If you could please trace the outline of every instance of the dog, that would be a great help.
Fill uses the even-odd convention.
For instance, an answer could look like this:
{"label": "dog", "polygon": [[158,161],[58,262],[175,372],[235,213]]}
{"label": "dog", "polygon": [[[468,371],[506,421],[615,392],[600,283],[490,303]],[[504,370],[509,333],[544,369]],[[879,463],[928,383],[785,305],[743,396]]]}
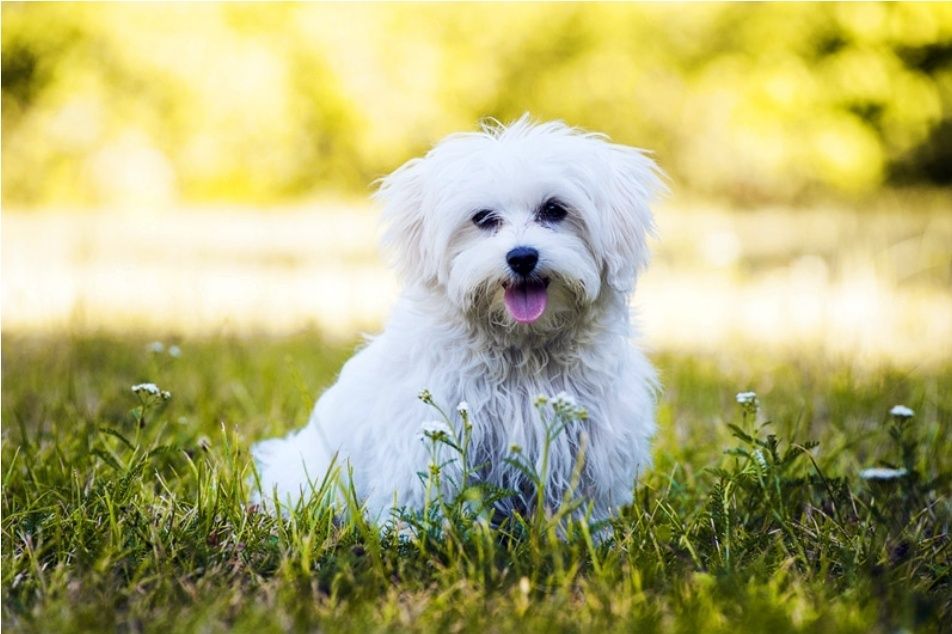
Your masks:
{"label": "dog", "polygon": [[[525,116],[510,124],[485,123],[479,131],[453,134],[382,179],[374,198],[383,206],[383,247],[404,286],[386,326],[344,365],[336,382],[320,396],[306,427],[284,438],[262,441],[252,449],[259,476],[259,499],[293,504],[314,492],[333,463],[344,467],[368,516],[383,522],[397,509],[421,509],[425,502],[424,477],[432,456],[429,443],[420,441],[421,426],[435,417],[431,400],[452,412],[446,422],[469,425],[471,459],[481,481],[521,493],[504,510],[524,509],[535,493],[525,473],[506,458],[514,448],[528,465],[539,465],[547,441],[544,504],[555,508],[567,493],[580,496],[595,519],[606,518],[631,501],[637,478],[650,464],[657,388],[656,371],[635,344],[630,302],[638,276],[650,260],[646,240],[653,232],[652,203],[666,190],[663,173],[644,151],[610,142],[606,136],[578,130],[558,121],[538,123]],[[537,395],[557,395],[585,415],[548,442]]]}

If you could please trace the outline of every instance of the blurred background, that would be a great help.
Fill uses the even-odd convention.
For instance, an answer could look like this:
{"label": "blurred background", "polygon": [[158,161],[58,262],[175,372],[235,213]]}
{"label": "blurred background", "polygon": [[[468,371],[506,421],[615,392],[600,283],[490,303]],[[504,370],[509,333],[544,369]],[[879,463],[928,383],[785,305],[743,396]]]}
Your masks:
{"label": "blurred background", "polygon": [[524,112],[607,133],[616,141],[650,149],[671,177],[672,194],[657,210],[660,233],[655,260],[636,297],[648,345],[656,349],[741,354],[752,346],[913,365],[949,360],[952,332],[952,4],[454,5],[206,4],[20,4],[2,4],[2,322],[4,333],[99,331],[188,336],[293,332],[309,328],[344,339],[380,326],[398,287],[376,251],[376,211],[367,199],[373,182],[450,132],[473,129],[484,116],[510,121]]}

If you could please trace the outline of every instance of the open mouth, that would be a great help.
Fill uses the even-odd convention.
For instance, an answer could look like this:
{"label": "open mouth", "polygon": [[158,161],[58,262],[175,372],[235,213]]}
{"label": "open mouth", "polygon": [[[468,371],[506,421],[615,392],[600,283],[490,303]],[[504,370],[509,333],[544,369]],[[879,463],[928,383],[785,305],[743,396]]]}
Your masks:
{"label": "open mouth", "polygon": [[504,303],[513,319],[519,323],[532,323],[539,319],[546,309],[548,299],[547,288],[549,283],[549,279],[539,279],[533,278],[510,283],[505,285]]}

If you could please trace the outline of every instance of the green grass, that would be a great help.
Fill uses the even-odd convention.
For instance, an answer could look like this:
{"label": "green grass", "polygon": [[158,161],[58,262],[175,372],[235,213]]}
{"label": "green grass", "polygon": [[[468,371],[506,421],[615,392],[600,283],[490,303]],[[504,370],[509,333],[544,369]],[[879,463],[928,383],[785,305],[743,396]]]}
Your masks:
{"label": "green grass", "polygon": [[[943,631],[952,617],[949,545],[952,396],[952,366],[909,370],[860,368],[806,354],[802,358],[770,359],[739,349],[718,358],[655,355],[665,384],[654,470],[643,479],[636,502],[612,523],[611,538],[597,545],[580,524],[570,524],[561,539],[551,521],[492,529],[451,515],[442,528],[403,542],[354,518],[337,520],[329,507],[314,502],[281,520],[252,510],[245,503],[249,443],[303,425],[315,398],[351,351],[310,334],[286,339],[184,340],[180,359],[145,352],[145,340],[98,337],[3,338],[2,625],[12,631],[429,631],[850,632]],[[174,396],[142,413],[130,385],[151,380]],[[886,464],[909,469],[909,476],[889,483],[863,481],[859,469]],[[756,389],[761,407],[757,420],[744,416],[733,395]],[[900,402],[917,413],[901,432],[887,411]]]}

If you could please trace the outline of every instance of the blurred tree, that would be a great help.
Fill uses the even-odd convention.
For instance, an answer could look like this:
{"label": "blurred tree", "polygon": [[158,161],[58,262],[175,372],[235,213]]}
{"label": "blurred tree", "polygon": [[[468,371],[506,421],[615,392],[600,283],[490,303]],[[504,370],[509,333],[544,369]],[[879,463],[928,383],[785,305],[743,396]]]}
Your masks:
{"label": "blurred tree", "polygon": [[262,202],[323,190],[367,192],[368,183],[453,130],[470,129],[486,115],[507,120],[526,112],[606,132],[619,141],[654,149],[680,189],[728,197],[738,202],[793,201],[812,196],[863,196],[886,184],[950,185],[952,176],[952,4],[697,5],[325,5],[321,4],[79,5],[2,4],[2,114],[3,202],[16,205],[125,203],[164,204],[178,199]]}

